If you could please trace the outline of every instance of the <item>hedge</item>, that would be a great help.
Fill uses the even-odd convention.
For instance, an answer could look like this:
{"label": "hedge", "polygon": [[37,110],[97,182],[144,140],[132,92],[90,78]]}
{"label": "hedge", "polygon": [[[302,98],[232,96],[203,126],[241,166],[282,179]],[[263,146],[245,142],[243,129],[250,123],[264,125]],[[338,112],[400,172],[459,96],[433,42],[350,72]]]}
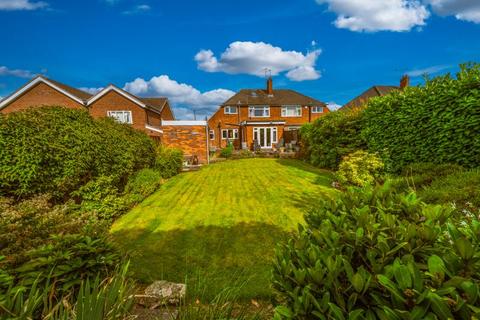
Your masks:
{"label": "hedge", "polygon": [[40,107],[0,116],[0,195],[23,198],[42,193],[50,193],[58,200],[65,200],[75,190],[100,176],[110,176],[120,190],[127,183],[128,177],[140,169],[152,166],[155,160],[155,145],[146,134],[108,118],[94,119],[84,110],[75,110],[58,107]]}
{"label": "hedge", "polygon": [[313,122],[314,123],[302,126],[300,132],[302,147],[302,151],[307,160],[313,164],[324,168],[337,169],[339,164],[343,157],[360,149],[366,149],[366,144],[361,135],[359,134],[362,126],[362,112],[359,110],[353,110],[342,112],[331,112]]}
{"label": "hedge", "polygon": [[425,86],[408,87],[401,91],[395,91],[388,95],[370,100],[363,116],[362,136],[367,143],[369,151],[380,153],[387,165],[393,171],[397,171],[413,162],[454,163],[466,167],[474,167],[480,165],[480,64],[475,64],[462,65],[456,78],[446,75],[427,80]]}

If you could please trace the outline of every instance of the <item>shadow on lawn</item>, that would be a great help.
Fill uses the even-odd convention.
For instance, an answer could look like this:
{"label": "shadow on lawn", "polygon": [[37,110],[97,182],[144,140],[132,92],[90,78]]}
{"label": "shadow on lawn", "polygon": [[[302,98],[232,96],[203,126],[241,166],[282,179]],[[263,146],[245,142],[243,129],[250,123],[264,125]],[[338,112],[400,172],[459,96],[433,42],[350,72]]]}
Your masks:
{"label": "shadow on lawn", "polygon": [[260,223],[249,224],[242,223],[231,227],[211,226],[202,226],[187,230],[178,229],[162,232],[151,232],[147,230],[133,229],[113,232],[113,237],[122,250],[129,253],[132,263],[132,268],[137,278],[147,283],[160,279],[178,282],[187,282],[190,298],[199,298],[210,299],[226,287],[235,287],[239,289],[238,295],[242,298],[267,298],[271,297],[270,280],[270,275],[275,246],[293,235],[276,226]]}

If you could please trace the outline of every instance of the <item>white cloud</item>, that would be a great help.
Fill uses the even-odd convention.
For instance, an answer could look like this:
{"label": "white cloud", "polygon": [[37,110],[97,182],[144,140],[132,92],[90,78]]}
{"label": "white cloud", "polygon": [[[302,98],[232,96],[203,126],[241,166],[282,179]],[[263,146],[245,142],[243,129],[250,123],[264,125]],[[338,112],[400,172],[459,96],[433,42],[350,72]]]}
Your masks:
{"label": "white cloud", "polygon": [[327,107],[328,107],[330,111],[335,111],[342,107],[342,106],[334,102],[329,102],[327,103]]}
{"label": "white cloud", "polygon": [[11,76],[23,78],[32,78],[34,75],[31,71],[18,69],[9,69],[8,67],[4,66],[0,66],[0,76]]}
{"label": "white cloud", "polygon": [[480,1],[476,0],[426,0],[428,4],[430,4],[434,12],[438,14],[443,16],[452,15],[458,19],[472,22],[476,23],[480,23]]}
{"label": "white cloud", "polygon": [[263,77],[267,68],[273,75],[277,75],[283,72],[287,72],[286,76],[290,79],[295,81],[312,80],[320,78],[320,72],[314,69],[317,59],[321,53],[320,49],[304,54],[296,51],[284,51],[281,47],[276,47],[264,42],[244,42],[238,41],[230,44],[226,50],[217,58],[211,50],[201,50],[194,56],[199,69],[209,72],[224,72],[230,74],[248,74]]}
{"label": "white cloud", "polygon": [[133,94],[141,96],[163,96],[168,97],[174,107],[174,111],[177,118],[193,118],[193,109],[196,109],[198,117],[203,117],[215,111],[220,104],[235,94],[233,91],[225,89],[218,89],[202,92],[190,85],[184,83],[180,83],[170,78],[166,75],[160,75],[147,80],[139,78],[125,84],[124,89]]}
{"label": "white cloud", "polygon": [[82,87],[78,88],[78,89],[91,94],[93,95],[99,92],[104,88],[102,87],[97,88],[95,87]]}
{"label": "white cloud", "polygon": [[408,31],[417,26],[423,26],[430,15],[428,9],[418,1],[414,0],[315,0],[320,4],[327,4],[329,10],[337,14],[337,18],[334,23],[336,27],[358,32],[363,31],[371,32],[380,31]]}
{"label": "white cloud", "polygon": [[29,0],[0,0],[0,10],[12,11],[17,10],[35,10],[44,8],[48,7],[48,3],[42,1],[32,2]]}
{"label": "white cloud", "polygon": [[123,12],[123,14],[131,15],[136,14],[140,14],[145,13],[151,10],[151,8],[149,5],[145,4],[140,4],[142,5],[138,5],[129,10]]}
{"label": "white cloud", "polygon": [[417,77],[422,76],[426,74],[434,74],[450,68],[452,67],[449,65],[435,65],[437,66],[426,67],[428,68],[415,69],[411,70],[405,73],[411,77]]}

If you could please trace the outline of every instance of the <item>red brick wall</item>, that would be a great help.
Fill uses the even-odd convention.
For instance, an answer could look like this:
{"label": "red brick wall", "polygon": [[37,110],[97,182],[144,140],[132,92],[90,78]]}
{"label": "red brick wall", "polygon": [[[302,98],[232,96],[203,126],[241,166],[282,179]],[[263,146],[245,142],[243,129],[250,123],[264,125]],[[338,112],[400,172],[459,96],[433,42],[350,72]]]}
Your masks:
{"label": "red brick wall", "polygon": [[146,131],[145,126],[147,122],[147,115],[146,110],[141,107],[132,101],[128,99],[120,94],[114,91],[110,91],[104,95],[92,104],[89,107],[89,111],[92,117],[96,118],[107,117],[107,111],[132,111],[132,118],[133,122],[132,126],[136,129]]}
{"label": "red brick wall", "polygon": [[41,82],[31,88],[0,111],[2,113],[8,113],[22,110],[26,109],[30,107],[46,105],[51,106],[63,106],[69,108],[80,109],[85,108],[83,105],[68,97],[49,86]]}
{"label": "red brick wall", "polygon": [[204,164],[208,163],[207,135],[205,126],[197,125],[189,126],[169,125],[165,125],[162,127],[163,133],[162,140],[162,144],[166,146],[181,149],[187,157],[195,155],[198,157],[200,163]]}

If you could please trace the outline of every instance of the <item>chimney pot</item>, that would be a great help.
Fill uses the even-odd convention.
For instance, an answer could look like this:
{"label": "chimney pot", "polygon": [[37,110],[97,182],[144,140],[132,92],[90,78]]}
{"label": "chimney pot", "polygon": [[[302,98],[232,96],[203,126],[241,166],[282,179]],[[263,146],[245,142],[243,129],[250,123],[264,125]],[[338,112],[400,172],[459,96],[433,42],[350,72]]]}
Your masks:
{"label": "chimney pot", "polygon": [[400,81],[400,88],[403,89],[409,86],[409,83],[410,79],[408,75],[403,75]]}
{"label": "chimney pot", "polygon": [[273,82],[272,77],[269,77],[267,80],[267,90],[266,90],[268,95],[273,95]]}

